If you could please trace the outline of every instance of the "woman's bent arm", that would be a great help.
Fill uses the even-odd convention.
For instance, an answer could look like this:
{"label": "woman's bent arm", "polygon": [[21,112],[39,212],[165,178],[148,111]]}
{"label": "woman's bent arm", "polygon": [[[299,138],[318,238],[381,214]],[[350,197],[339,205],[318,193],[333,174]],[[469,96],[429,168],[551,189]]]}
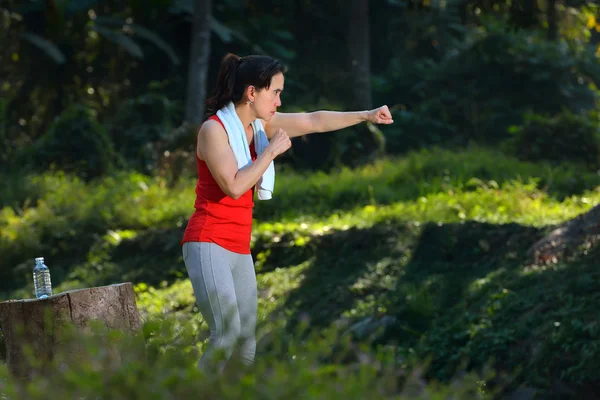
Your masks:
{"label": "woman's bent arm", "polygon": [[275,151],[271,148],[267,147],[263,153],[252,163],[246,168],[239,170],[235,156],[229,144],[227,134],[218,122],[208,121],[203,125],[198,134],[197,150],[198,156],[205,161],[212,175],[223,192],[232,198],[237,199],[256,184],[271,162],[277,155]]}

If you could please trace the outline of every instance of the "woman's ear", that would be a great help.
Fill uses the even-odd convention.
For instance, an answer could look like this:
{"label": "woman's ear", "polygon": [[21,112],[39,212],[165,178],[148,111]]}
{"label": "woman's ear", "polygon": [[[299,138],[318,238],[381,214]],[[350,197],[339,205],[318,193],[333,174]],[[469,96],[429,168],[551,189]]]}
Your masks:
{"label": "woman's ear", "polygon": [[247,89],[247,95],[248,101],[253,102],[255,101],[256,92],[256,88],[254,87],[255,86],[249,85]]}

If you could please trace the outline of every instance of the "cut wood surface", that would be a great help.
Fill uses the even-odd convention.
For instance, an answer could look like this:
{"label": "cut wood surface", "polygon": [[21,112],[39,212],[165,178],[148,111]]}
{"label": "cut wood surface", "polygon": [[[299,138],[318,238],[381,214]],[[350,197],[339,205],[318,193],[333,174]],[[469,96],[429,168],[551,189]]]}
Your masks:
{"label": "cut wood surface", "polygon": [[141,319],[136,305],[135,296],[131,283],[121,283],[113,285],[72,290],[56,294],[44,299],[29,299],[11,300],[0,303],[0,319],[6,347],[6,361],[11,372],[17,376],[25,377],[30,375],[34,367],[28,361],[27,354],[32,353],[36,361],[46,365],[60,349],[65,348],[64,335],[75,328],[84,330],[96,322],[108,328],[129,332],[138,332],[141,327]]}

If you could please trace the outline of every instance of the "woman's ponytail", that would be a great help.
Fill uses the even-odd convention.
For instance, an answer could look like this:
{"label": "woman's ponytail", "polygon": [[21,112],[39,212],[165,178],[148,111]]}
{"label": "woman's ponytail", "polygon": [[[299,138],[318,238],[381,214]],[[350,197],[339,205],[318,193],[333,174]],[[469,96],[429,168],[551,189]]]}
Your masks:
{"label": "woman's ponytail", "polygon": [[215,88],[211,97],[206,100],[206,112],[208,116],[213,115],[226,104],[233,100],[234,90],[236,81],[237,71],[241,58],[238,56],[231,53],[227,53],[221,63]]}

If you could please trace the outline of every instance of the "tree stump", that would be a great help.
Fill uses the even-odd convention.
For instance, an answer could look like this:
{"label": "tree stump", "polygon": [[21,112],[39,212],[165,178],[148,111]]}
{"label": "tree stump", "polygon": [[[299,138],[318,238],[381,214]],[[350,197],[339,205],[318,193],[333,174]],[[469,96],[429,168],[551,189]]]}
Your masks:
{"label": "tree stump", "polygon": [[56,294],[44,299],[33,299],[11,300],[0,303],[0,319],[6,347],[7,366],[14,376],[22,378],[30,377],[35,371],[43,371],[61,351],[77,358],[78,354],[85,350],[72,346],[73,340],[67,335],[75,333],[90,332],[94,325],[101,325],[111,330],[116,330],[136,334],[141,329],[141,320],[137,309],[134,292],[130,282],[112,285],[74,290]]}

